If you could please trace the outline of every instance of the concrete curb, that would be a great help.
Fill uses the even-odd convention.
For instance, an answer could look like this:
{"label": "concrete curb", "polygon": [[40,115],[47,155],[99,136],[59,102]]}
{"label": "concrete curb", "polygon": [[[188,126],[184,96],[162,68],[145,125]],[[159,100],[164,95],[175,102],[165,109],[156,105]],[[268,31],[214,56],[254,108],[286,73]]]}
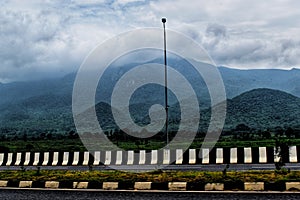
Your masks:
{"label": "concrete curb", "polygon": [[[40,188],[53,189],[63,189],[100,190],[123,190],[148,191],[152,190],[159,191],[166,191],[164,190],[173,191],[233,191],[230,188],[231,183],[208,183],[178,182],[157,183],[149,182],[135,182],[134,184],[122,182],[83,182],[61,181],[63,182],[55,181],[14,181],[0,180],[0,188],[21,188],[36,189]],[[234,191],[254,192],[269,191],[291,191],[295,192],[300,191],[300,182],[281,182],[279,188],[277,183],[261,182],[245,182],[238,190],[234,189]],[[192,187],[191,185],[195,186],[199,186],[198,188]]]}
{"label": "concrete curb", "polygon": [[135,190],[151,190],[152,188],[152,182],[135,182],[134,187]]}
{"label": "concrete curb", "polygon": [[244,190],[249,191],[263,191],[264,189],[264,182],[245,182],[244,185]]}
{"label": "concrete curb", "polygon": [[186,191],[187,189],[187,182],[169,182],[168,185],[169,190],[172,191]]}
{"label": "concrete curb", "polygon": [[205,186],[205,191],[223,191],[224,189],[224,184],[222,183],[207,183]]}

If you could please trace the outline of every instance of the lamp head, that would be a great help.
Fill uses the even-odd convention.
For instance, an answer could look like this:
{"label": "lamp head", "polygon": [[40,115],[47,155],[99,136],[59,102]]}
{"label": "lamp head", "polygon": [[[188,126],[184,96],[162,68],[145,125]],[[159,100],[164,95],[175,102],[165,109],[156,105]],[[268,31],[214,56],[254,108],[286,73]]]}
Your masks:
{"label": "lamp head", "polygon": [[162,23],[166,23],[166,18],[162,18]]}

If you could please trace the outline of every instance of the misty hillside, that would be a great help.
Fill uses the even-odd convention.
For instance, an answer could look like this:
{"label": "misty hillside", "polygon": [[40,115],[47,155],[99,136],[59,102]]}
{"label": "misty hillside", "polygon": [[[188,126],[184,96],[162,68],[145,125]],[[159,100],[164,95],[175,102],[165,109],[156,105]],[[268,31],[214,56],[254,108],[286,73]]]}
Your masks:
{"label": "misty hillside", "polygon": [[[233,129],[239,124],[245,124],[251,128],[258,130],[264,130],[270,128],[274,128],[278,126],[285,127],[299,127],[300,123],[300,98],[279,90],[265,89],[254,89],[227,101],[227,112],[226,121],[224,129],[228,131]],[[0,112],[6,114],[4,118],[1,118],[2,123],[2,127],[9,127],[14,128],[16,134],[25,130],[33,130],[37,132],[67,132],[75,128],[74,127],[71,110],[67,100],[65,104],[58,103],[51,106],[46,106],[41,103],[39,107],[35,106],[38,102],[31,101],[32,105],[24,103],[15,107],[7,108],[18,114],[11,114],[2,110]],[[112,114],[111,107],[108,103],[101,102],[96,105],[96,112],[98,117],[99,123],[104,130],[109,130],[118,129],[115,123]],[[150,122],[148,114],[149,105],[134,104],[130,106],[130,112],[135,122],[141,124],[147,124]],[[180,107],[175,104],[170,107],[170,128],[175,131],[180,122]],[[210,114],[210,109],[201,110],[201,115],[200,130],[204,131],[207,126]],[[54,96],[47,96],[55,101]],[[44,98],[40,97],[41,101]]]}
{"label": "misty hillside", "polygon": [[[219,67],[219,70],[223,78],[228,100],[228,114],[225,128],[230,129],[240,123],[244,123],[255,128],[264,128],[270,126],[299,126],[299,121],[300,73],[300,69],[284,70],[271,69],[251,70],[241,70]],[[19,133],[26,129],[29,133],[32,130],[39,131],[65,132],[75,128],[74,127],[72,116],[72,94],[73,84],[76,74],[74,73],[60,78],[29,82],[21,82],[0,84],[0,127],[3,132],[8,132]],[[122,66],[116,66],[108,68],[101,79],[96,95],[96,102],[106,102],[97,105],[98,114],[101,109],[106,111],[100,120],[104,128],[113,128],[115,125],[109,110],[110,97],[114,85],[119,79],[125,73],[136,65],[136,62]],[[149,123],[148,109],[154,104],[164,104],[164,87],[152,84],[149,84],[137,90],[134,94],[130,101],[130,110],[135,122],[142,124]],[[200,108],[206,116],[201,116],[205,119],[209,118],[209,110],[210,100],[208,92],[204,82],[186,60],[170,59],[169,64],[185,76],[187,80],[191,83],[200,103]],[[179,108],[177,104],[176,97],[170,91],[169,96],[170,113],[172,122],[175,128],[179,120]],[[161,63],[160,59],[152,61],[157,63]],[[259,88],[270,88],[268,89],[257,89]]]}
{"label": "misty hillside", "polygon": [[223,78],[224,84],[225,84],[227,97],[231,98],[236,96],[246,91],[258,88],[267,88],[280,90],[294,95],[300,97],[300,69],[283,70],[275,69],[262,69],[246,70],[242,70],[220,67],[219,69],[221,74]]}

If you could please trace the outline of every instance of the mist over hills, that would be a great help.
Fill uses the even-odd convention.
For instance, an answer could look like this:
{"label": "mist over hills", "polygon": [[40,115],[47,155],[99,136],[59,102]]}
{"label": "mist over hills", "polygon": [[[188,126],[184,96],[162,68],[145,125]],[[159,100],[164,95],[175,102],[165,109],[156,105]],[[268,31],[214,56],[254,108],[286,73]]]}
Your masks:
{"label": "mist over hills", "polygon": [[[228,108],[225,129],[233,128],[238,124],[243,123],[255,128],[265,128],[277,126],[299,126],[300,122],[300,69],[282,70],[270,69],[241,70],[222,67],[218,68],[223,79],[228,100]],[[33,130],[37,132],[50,131],[54,133],[59,132],[66,132],[75,128],[73,122],[71,109],[73,84],[76,75],[75,72],[60,78],[29,82],[20,82],[0,84],[0,124],[1,132],[10,132],[19,133],[25,130],[29,132]],[[98,112],[105,110],[100,122],[104,127],[111,128],[115,126],[110,112],[110,98],[112,89],[119,78],[130,69],[134,67],[137,63],[133,63],[120,67],[112,67],[107,70],[101,79],[96,95],[96,102],[102,102],[96,106]],[[154,104],[160,104],[164,105],[164,87],[157,85],[151,84],[137,90],[130,101],[133,118],[138,122],[143,122],[147,124],[149,122],[148,111],[149,107]],[[203,80],[185,60],[174,59],[169,61],[169,64],[185,76],[187,80],[191,83],[200,103],[201,115],[204,115],[204,122],[209,114],[210,99],[208,91]],[[174,118],[174,123],[178,121],[179,109],[176,105],[176,98],[170,90],[170,105],[174,109],[169,111]],[[155,63],[162,63],[160,59],[156,59]],[[268,89],[258,89],[260,88],[270,88]]]}

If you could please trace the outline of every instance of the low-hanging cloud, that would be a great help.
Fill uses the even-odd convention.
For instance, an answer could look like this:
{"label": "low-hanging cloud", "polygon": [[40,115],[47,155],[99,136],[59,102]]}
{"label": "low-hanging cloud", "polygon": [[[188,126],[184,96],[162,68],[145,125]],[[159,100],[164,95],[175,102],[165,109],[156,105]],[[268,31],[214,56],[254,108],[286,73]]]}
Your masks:
{"label": "low-hanging cloud", "polygon": [[137,28],[150,27],[161,27],[161,17],[167,17],[167,28],[182,32],[191,37],[203,46],[218,65],[224,65],[237,68],[288,68],[300,66],[300,30],[297,26],[300,22],[299,1],[289,0],[285,1],[275,0],[271,3],[247,0],[209,1],[196,1],[189,3],[183,0],[155,0],[151,1],[141,0],[90,0],[86,1],[78,0],[60,1],[56,0],[43,2],[35,0],[29,0],[24,3],[14,0],[1,2],[0,19],[0,81],[5,82],[36,79],[59,76],[76,70],[91,50],[99,43],[122,32]]}

